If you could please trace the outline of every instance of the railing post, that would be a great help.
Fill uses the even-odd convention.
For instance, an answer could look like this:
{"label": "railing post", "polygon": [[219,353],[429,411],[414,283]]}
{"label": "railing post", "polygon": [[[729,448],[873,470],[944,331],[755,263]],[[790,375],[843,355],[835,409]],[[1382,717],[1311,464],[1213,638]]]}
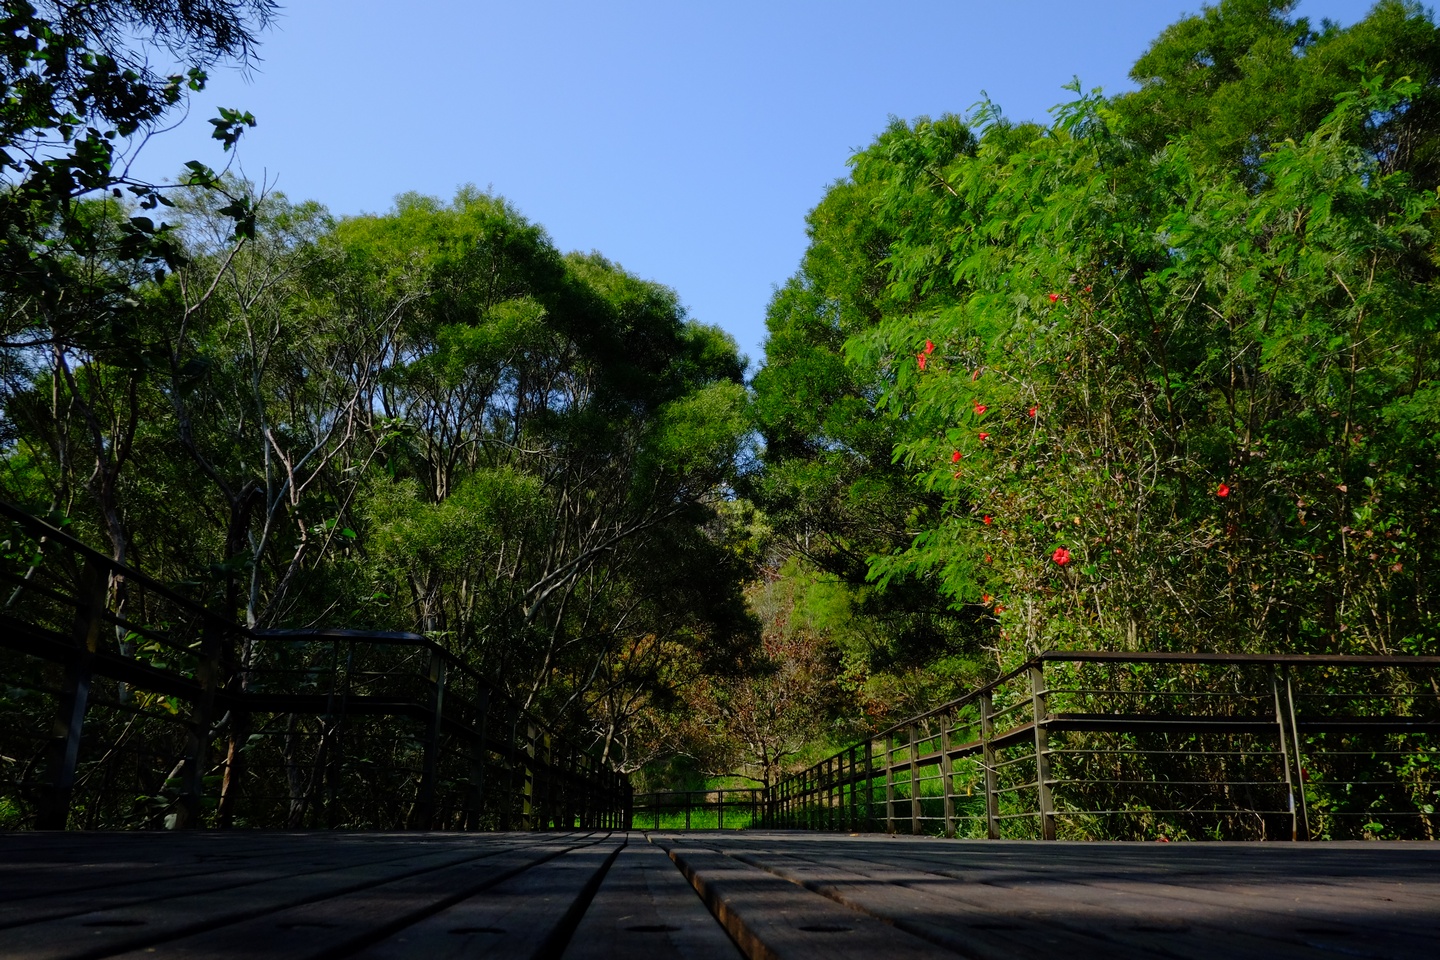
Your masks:
{"label": "railing post", "polygon": [[857,789],[858,785],[856,779],[856,748],[852,746],[846,753],[845,776],[846,783],[844,791],[845,813],[844,821],[846,832],[856,832],[856,811]]}
{"label": "railing post", "polygon": [[62,830],[67,827],[84,722],[92,680],[92,657],[98,650],[107,581],[106,572],[95,559],[87,558],[80,573],[76,612],[71,631],[72,651],[66,665],[62,689],[57,701],[50,751],[50,785],[36,818],[37,829]]}
{"label": "railing post", "polygon": [[482,688],[478,693],[475,701],[476,719],[476,734],[471,744],[470,757],[471,768],[469,798],[470,811],[466,818],[466,829],[474,831],[481,829],[484,806],[484,787],[486,775],[485,767],[488,756],[487,741],[490,692],[489,688]]}
{"label": "railing post", "polygon": [[626,775],[616,771],[613,775],[621,801],[621,809],[619,813],[619,828],[627,831],[633,829],[633,808],[634,790],[633,785]]}
{"label": "railing post", "polygon": [[[181,829],[196,826],[201,816],[204,773],[208,766],[210,733],[214,703],[221,675],[220,653],[221,642],[216,634],[216,626],[207,620],[202,626],[200,653],[196,673],[196,679],[200,687],[187,737],[186,764],[182,781],[182,789],[177,805],[174,828]],[[334,682],[332,686],[327,713],[333,712]],[[327,730],[324,745],[328,751],[330,734]],[[332,657],[332,675],[334,662],[339,656]]]}
{"label": "railing post", "polygon": [[866,735],[865,740],[865,832],[869,833],[876,828],[876,771],[876,741]]}
{"label": "railing post", "polygon": [[1298,732],[1298,722],[1291,671],[1288,666],[1281,666],[1285,680],[1286,706],[1289,719],[1294,747],[1294,761],[1302,831],[1300,838],[1308,841],[1311,837],[1305,794],[1305,775],[1303,763],[1302,746]]}
{"label": "railing post", "polygon": [[1029,671],[1032,702],[1037,794],[1042,840],[1056,840],[1056,831],[1048,746],[1048,692],[1046,688],[1042,661],[1036,661]]}
{"label": "railing post", "polygon": [[986,816],[987,839],[1000,839],[998,799],[997,754],[993,744],[994,730],[992,693],[988,689],[978,696],[981,722],[982,759]]}
{"label": "railing post", "polygon": [[953,785],[953,765],[950,754],[951,746],[952,717],[949,710],[943,711],[940,718],[941,732],[941,753],[940,766],[944,811],[944,831],[947,838],[955,837],[955,809]]}
{"label": "railing post", "polygon": [[598,763],[591,754],[583,754],[582,759],[582,767],[585,775],[582,783],[579,818],[581,829],[589,829],[594,826],[595,792],[597,782],[602,774]]}
{"label": "railing post", "polygon": [[835,820],[834,797],[836,786],[835,759],[833,756],[825,759],[821,775],[823,779],[822,793],[823,797],[822,816],[822,829],[829,831],[835,829]]}
{"label": "railing post", "polygon": [[1284,782],[1288,799],[1288,806],[1291,822],[1291,841],[1297,840],[1299,820],[1296,797],[1296,777],[1292,777],[1292,763],[1291,752],[1287,743],[1290,734],[1287,728],[1292,726],[1293,718],[1289,717],[1280,692],[1281,667],[1277,664],[1272,671],[1271,682],[1275,708],[1275,713],[1282,763],[1284,770]]}
{"label": "railing post", "polygon": [[[254,636],[246,630],[241,630],[227,641],[222,652],[225,685],[228,693],[232,695],[231,720],[219,801],[216,812],[216,824],[222,828],[232,828],[246,763],[253,717],[242,701],[249,687],[250,655],[253,651]],[[233,604],[227,604],[227,611],[233,610]]]}
{"label": "railing post", "polygon": [[922,813],[921,790],[918,773],[918,757],[920,742],[919,723],[910,723],[909,728],[909,752],[910,806],[911,834],[916,835],[922,834]]}
{"label": "railing post", "polygon": [[[344,765],[344,732],[348,709],[351,677],[354,658],[354,639],[346,641],[346,653],[343,686],[341,684],[338,709],[332,709],[333,722],[331,732],[331,742],[327,760],[327,810],[326,815],[328,826],[331,830],[339,828],[343,818],[342,799],[342,784]],[[338,682],[338,677],[332,683],[332,695]],[[335,653],[338,668],[338,644]]]}
{"label": "railing post", "polygon": [[557,783],[554,753],[553,736],[548,730],[542,733],[543,756],[542,779],[542,788],[539,795],[540,803],[538,814],[539,829],[546,830],[550,829],[555,813]]}
{"label": "railing post", "polygon": [[537,786],[536,779],[537,729],[534,723],[525,719],[525,740],[523,748],[523,786],[521,820],[521,830],[532,831],[536,829],[536,794]]}
{"label": "railing post", "polygon": [[428,676],[431,687],[430,722],[424,749],[422,774],[417,805],[416,817],[412,827],[424,830],[432,829],[435,816],[438,772],[439,743],[441,735],[445,687],[445,664],[441,650],[431,649]]}
{"label": "railing post", "polygon": [[893,835],[896,831],[895,822],[894,756],[895,737],[893,731],[886,736],[885,759],[885,792],[886,832]]}

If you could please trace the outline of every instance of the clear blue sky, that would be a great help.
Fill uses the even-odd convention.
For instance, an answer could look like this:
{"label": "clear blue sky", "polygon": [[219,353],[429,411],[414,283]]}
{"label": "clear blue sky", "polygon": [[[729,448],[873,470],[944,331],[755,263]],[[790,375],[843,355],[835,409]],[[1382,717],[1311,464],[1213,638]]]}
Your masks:
{"label": "clear blue sky", "polygon": [[[144,173],[165,178],[189,159],[224,162],[205,121],[219,105],[249,109],[260,122],[241,142],[245,174],[274,181],[293,199],[317,199],[337,214],[386,211],[395,195],[409,190],[448,198],[465,182],[492,188],[549,231],[559,249],[599,250],[632,272],[675,288],[694,318],[725,327],[755,362],[761,359],[765,308],[773,289],[793,274],[806,244],[804,216],[890,118],[966,112],[984,90],[1014,119],[1043,118],[1073,76],[1111,92],[1129,88],[1128,67],[1166,25],[1201,7],[1197,0],[959,0],[948,2],[779,0],[712,3],[417,0],[292,0],[261,46],[264,61],[249,79],[220,71],[181,127],[151,141],[142,159]],[[1297,14],[1351,24],[1368,12],[1371,0],[1301,0]]]}

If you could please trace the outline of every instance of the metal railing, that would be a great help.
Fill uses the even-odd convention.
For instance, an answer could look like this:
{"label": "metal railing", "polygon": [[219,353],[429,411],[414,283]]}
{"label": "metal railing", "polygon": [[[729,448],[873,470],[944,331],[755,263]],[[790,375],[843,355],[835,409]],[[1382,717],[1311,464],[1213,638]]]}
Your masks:
{"label": "metal railing", "polygon": [[694,791],[666,791],[636,794],[633,801],[632,823],[633,829],[674,830],[738,830],[761,825],[766,808],[766,792],[761,788],[726,788]]}
{"label": "metal railing", "polygon": [[1440,656],[1248,655],[1056,651],[1043,654],[985,687],[887,729],[774,785],[759,823],[775,828],[926,833],[968,837],[1218,839],[1394,837],[1433,840],[1440,825]]}
{"label": "metal railing", "polygon": [[439,644],[415,634],[337,630],[251,631],[11,505],[0,503],[0,828],[106,828],[220,826],[481,829],[624,826],[632,796],[627,778],[604,767],[593,752],[524,713]]}

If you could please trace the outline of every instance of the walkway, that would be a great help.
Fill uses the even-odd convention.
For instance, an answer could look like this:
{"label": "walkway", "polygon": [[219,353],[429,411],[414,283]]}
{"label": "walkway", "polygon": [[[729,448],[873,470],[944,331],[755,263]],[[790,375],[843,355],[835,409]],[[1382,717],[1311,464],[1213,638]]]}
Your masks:
{"label": "walkway", "polygon": [[997,842],[781,833],[356,834],[221,833],[15,834],[0,836],[0,955],[9,960],[104,958],[199,960],[312,960],[345,957],[386,960],[474,957],[691,958],[752,957],[803,958],[1155,958],[1416,958],[1440,957],[1440,844],[1138,844]]}

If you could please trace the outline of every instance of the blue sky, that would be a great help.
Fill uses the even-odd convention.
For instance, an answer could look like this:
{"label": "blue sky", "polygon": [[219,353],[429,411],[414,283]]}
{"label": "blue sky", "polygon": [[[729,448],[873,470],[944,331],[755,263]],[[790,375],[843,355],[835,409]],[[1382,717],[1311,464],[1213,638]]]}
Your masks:
{"label": "blue sky", "polygon": [[[1073,77],[1111,92],[1129,88],[1128,67],[1166,25],[1201,7],[1195,0],[956,0],[948,2],[778,0],[714,3],[413,0],[293,0],[261,44],[262,65],[249,78],[219,70],[184,124],[147,144],[139,170],[164,179],[190,159],[224,162],[205,122],[221,104],[251,110],[260,122],[243,140],[240,157],[248,177],[271,181],[293,199],[317,199],[337,214],[386,211],[397,193],[416,191],[448,198],[465,182],[493,189],[547,229],[560,249],[598,250],[632,272],[675,288],[694,318],[725,327],[754,362],[761,359],[765,308],[774,288],[793,273],[806,246],[804,215],[892,117],[965,113],[984,89],[1013,119],[1043,118]],[[1365,16],[1371,0],[1302,0],[1296,14],[1350,24]]]}

